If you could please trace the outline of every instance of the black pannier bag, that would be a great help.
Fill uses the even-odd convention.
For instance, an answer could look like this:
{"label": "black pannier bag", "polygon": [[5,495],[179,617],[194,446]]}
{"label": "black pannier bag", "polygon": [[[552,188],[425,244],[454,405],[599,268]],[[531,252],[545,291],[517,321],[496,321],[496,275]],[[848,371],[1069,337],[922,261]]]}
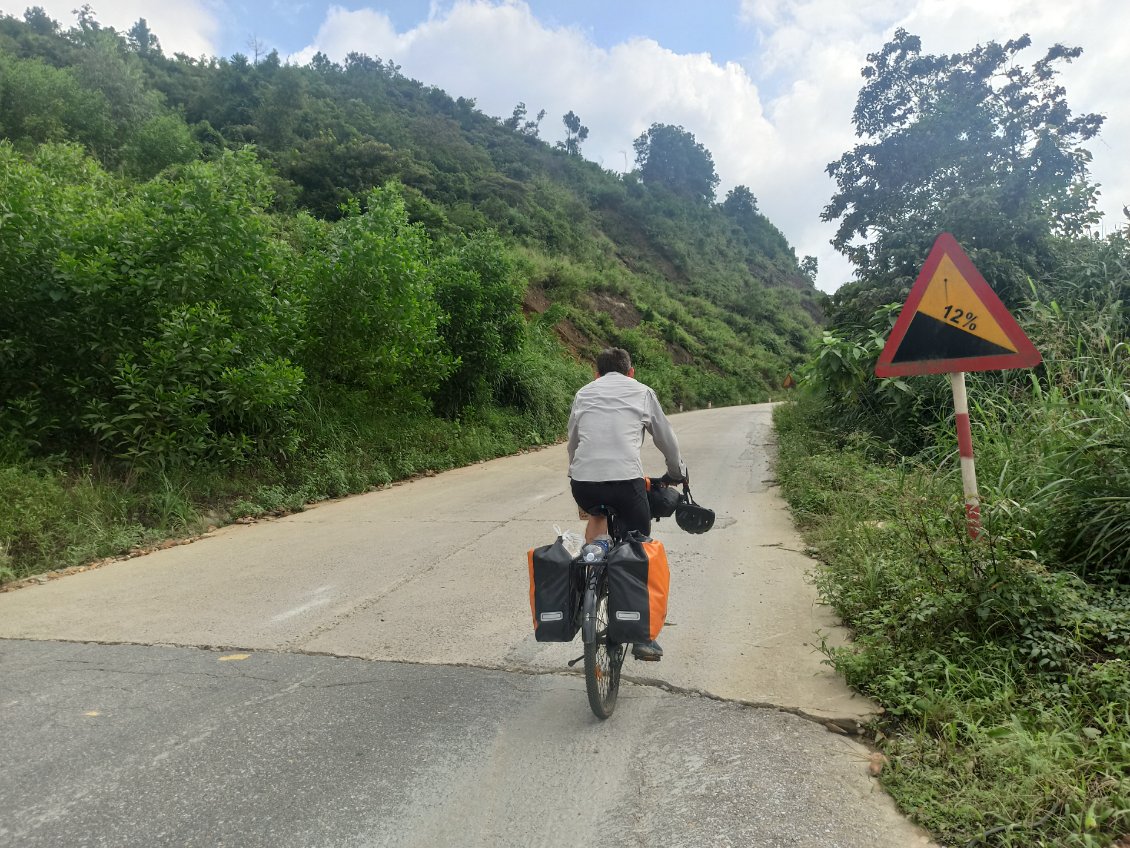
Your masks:
{"label": "black pannier bag", "polygon": [[633,532],[629,540],[613,548],[607,557],[608,603],[608,639],[613,643],[646,642],[656,639],[665,622],[670,579],[668,560],[661,542]]}
{"label": "black pannier bag", "polygon": [[579,579],[572,555],[568,552],[559,538],[554,544],[532,549],[528,553],[530,584],[530,600],[536,640],[540,642],[567,642],[573,640],[580,627],[580,592]]}

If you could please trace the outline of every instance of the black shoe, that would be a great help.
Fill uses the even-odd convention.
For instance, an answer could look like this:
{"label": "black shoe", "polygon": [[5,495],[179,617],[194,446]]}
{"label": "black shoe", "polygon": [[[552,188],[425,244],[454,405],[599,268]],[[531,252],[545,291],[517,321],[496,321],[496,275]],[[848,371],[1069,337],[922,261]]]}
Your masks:
{"label": "black shoe", "polygon": [[658,642],[653,640],[648,642],[638,642],[633,644],[632,651],[633,657],[638,660],[655,662],[660,661],[663,655],[663,651]]}

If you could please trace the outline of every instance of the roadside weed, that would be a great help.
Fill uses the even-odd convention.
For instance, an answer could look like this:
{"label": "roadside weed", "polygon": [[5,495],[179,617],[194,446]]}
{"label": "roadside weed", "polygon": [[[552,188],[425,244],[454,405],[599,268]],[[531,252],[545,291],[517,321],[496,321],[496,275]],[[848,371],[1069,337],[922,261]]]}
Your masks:
{"label": "roadside weed", "polygon": [[[1051,429],[1052,415],[1012,412],[1010,418],[983,415],[978,441],[983,479],[985,541],[973,542],[966,537],[956,456],[939,433],[938,446],[911,459],[895,458],[857,432],[845,438],[802,396],[797,404],[780,408],[775,418],[780,437],[778,478],[810,544],[823,562],[813,575],[821,594],[853,632],[853,643],[825,652],[848,683],[875,698],[886,710],[872,731],[893,765],[881,777],[901,807],[948,846],[1105,846],[1130,832],[1130,595],[1120,582],[1126,563],[1106,557],[1119,543],[1103,547],[1098,560],[1065,558],[1055,571],[1055,552],[1069,550],[1072,536],[1042,510],[1062,505],[1053,482],[1068,475],[1051,467],[1103,443],[1098,437],[1079,440],[1082,429]],[[1056,439],[1073,442],[1057,452],[1048,445]]]}

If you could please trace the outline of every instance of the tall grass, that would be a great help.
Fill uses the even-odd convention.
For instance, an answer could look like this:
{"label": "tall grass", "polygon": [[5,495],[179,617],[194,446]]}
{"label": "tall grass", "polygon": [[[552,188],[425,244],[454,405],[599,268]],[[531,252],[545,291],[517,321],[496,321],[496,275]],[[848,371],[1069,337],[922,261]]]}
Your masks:
{"label": "tall grass", "polygon": [[[775,419],[782,439],[778,476],[808,538],[825,564],[815,574],[820,592],[854,632],[854,644],[827,654],[849,683],[875,698],[886,710],[872,730],[893,763],[882,779],[904,810],[949,845],[1102,847],[1130,831],[1130,595],[1123,589],[1093,584],[1036,557],[1031,511],[1016,505],[990,509],[988,543],[973,543],[965,536],[960,479],[953,455],[941,466],[927,459],[903,460],[862,433],[846,438],[833,431],[811,397],[779,411]],[[981,450],[984,467],[992,466],[991,451]]]}
{"label": "tall grass", "polygon": [[321,389],[305,393],[297,411],[298,447],[292,454],[267,456],[240,466],[168,465],[158,470],[121,473],[121,469],[70,465],[65,458],[31,459],[12,448],[0,449],[0,583],[121,553],[172,537],[190,536],[235,518],[299,510],[307,503],[357,493],[429,471],[444,470],[554,442],[563,435],[572,393],[590,376],[588,369],[565,357],[544,327],[529,326],[526,345],[509,356],[496,383],[491,403],[465,411],[458,419],[437,418],[426,408],[404,411],[381,410],[365,392]]}
{"label": "tall grass", "polygon": [[[971,412],[979,468],[984,469],[980,491],[1001,534],[1025,537],[1024,549],[1041,561],[1069,567],[1088,579],[1130,584],[1130,343],[1122,336],[1121,305],[1079,302],[1068,308],[1033,301],[1025,317],[1044,354],[1044,366],[1036,373],[976,376],[970,382]],[[938,434],[937,444],[945,451],[954,448],[947,430]]]}

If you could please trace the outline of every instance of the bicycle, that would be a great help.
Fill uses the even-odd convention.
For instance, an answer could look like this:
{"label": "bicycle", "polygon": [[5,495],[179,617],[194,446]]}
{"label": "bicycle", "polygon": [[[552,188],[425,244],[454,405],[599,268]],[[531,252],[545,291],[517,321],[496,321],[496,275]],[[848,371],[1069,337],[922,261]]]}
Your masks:
{"label": "bicycle", "polygon": [[[570,667],[583,660],[588,700],[593,713],[601,720],[609,718],[614,710],[618,695],[622,667],[627,651],[627,644],[611,642],[608,637],[609,628],[607,563],[604,556],[588,563],[579,556],[572,563],[580,570],[581,584],[585,587],[580,599],[581,631],[584,654],[568,663]],[[622,527],[615,510],[601,506],[591,509],[590,514],[604,514],[608,520],[608,531],[613,543],[609,553],[628,539],[628,532]],[[652,479],[649,486],[659,489],[670,487],[673,482],[666,476]]]}

